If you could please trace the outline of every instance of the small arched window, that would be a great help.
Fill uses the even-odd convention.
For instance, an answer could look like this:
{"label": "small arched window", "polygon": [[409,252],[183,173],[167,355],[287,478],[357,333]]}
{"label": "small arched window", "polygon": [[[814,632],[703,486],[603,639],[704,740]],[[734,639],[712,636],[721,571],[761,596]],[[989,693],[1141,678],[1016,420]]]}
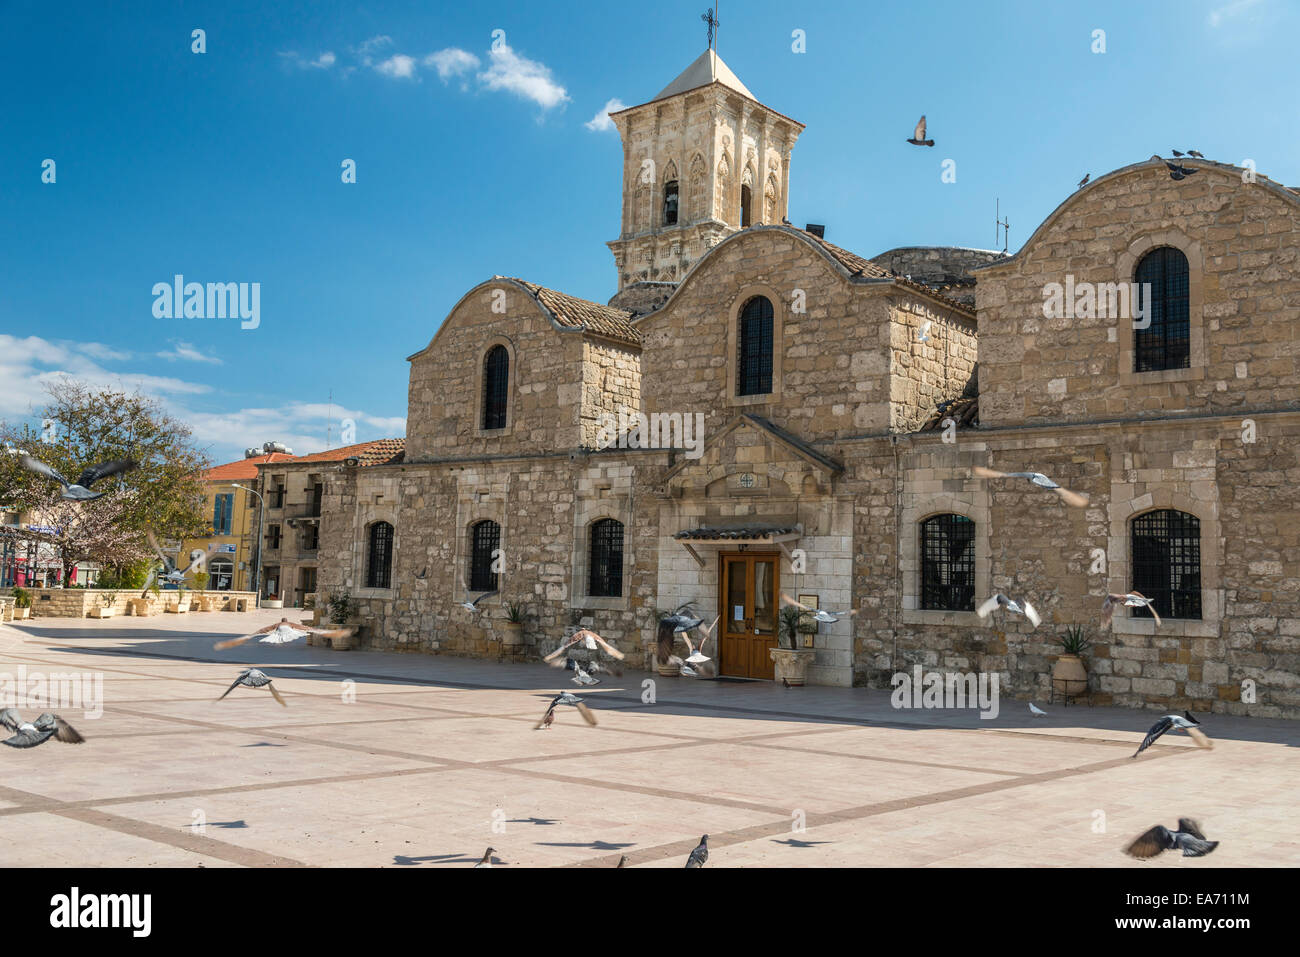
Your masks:
{"label": "small arched window", "polygon": [[677,179],[666,183],[664,188],[663,225],[674,225],[678,222],[679,188]]}
{"label": "small arched window", "polygon": [[751,226],[752,192],[749,185],[741,185],[741,205],[740,216],[742,229]]}
{"label": "small arched window", "polygon": [[967,517],[950,513],[933,516],[920,522],[921,589],[921,609],[969,611],[974,610],[975,573],[975,523]]}
{"label": "small arched window", "polygon": [[624,525],[615,519],[603,519],[591,524],[589,552],[589,595],[595,597],[622,597]]}
{"label": "small arched window", "polygon": [[742,396],[772,393],[773,353],[773,327],[774,315],[772,303],[762,295],[749,300],[741,310],[738,332],[737,394]]}
{"label": "small arched window", "polygon": [[501,534],[499,524],[491,520],[484,520],[474,524],[470,530],[471,550],[469,576],[469,590],[474,591],[496,591],[498,587],[498,576],[495,570],[495,563],[500,547]]}
{"label": "small arched window", "polygon": [[368,554],[366,570],[366,587],[386,589],[391,586],[391,576],[394,530],[392,525],[386,522],[377,522],[370,526],[368,538]]}
{"label": "small arched window", "polygon": [[[1134,278],[1139,306],[1134,311],[1149,320],[1149,325],[1134,330],[1134,360],[1136,373],[1190,367],[1189,267],[1187,258],[1182,251],[1173,247],[1159,247],[1146,254],[1137,265]],[[1145,287],[1150,283],[1150,296],[1145,295]]]}
{"label": "small arched window", "polygon": [[[1156,510],[1138,516],[1131,521],[1131,551],[1133,570],[1133,589],[1152,600],[1155,611],[1162,617],[1201,620],[1200,528],[1198,519],[1193,515],[1175,510]],[[1146,608],[1134,608],[1132,617],[1143,617],[1151,614]]]}
{"label": "small arched window", "polygon": [[509,352],[503,345],[495,345],[489,350],[484,359],[483,378],[483,394],[482,429],[487,430],[505,429],[507,421],[507,416],[509,385]]}

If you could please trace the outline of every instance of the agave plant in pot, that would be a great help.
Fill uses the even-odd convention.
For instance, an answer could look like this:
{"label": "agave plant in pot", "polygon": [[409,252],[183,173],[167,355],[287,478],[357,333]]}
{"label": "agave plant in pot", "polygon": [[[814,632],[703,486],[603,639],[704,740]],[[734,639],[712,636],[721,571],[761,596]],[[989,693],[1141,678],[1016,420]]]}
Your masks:
{"label": "agave plant in pot", "polygon": [[800,637],[800,626],[803,619],[803,613],[798,607],[787,606],[780,611],[778,633],[779,645],[768,650],[774,665],[774,677],[792,686],[801,686],[806,683],[807,671],[815,656],[814,649],[804,648]]}
{"label": "agave plant in pot", "polygon": [[1091,645],[1093,640],[1084,636],[1082,625],[1067,626],[1065,635],[1058,637],[1055,642],[1063,649],[1053,667],[1052,676],[1053,692],[1069,696],[1084,694],[1088,687],[1088,675],[1083,656]]}
{"label": "agave plant in pot", "polygon": [[512,602],[507,604],[507,611],[506,618],[502,625],[503,635],[502,640],[503,646],[520,646],[523,642],[523,629],[525,621],[524,608],[521,603]]}

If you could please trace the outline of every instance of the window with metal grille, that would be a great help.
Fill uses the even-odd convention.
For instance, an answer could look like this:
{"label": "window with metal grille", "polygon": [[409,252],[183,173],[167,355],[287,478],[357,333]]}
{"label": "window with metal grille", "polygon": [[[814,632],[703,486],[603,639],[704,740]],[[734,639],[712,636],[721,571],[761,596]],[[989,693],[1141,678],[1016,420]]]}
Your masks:
{"label": "window with metal grille", "polygon": [[366,581],[366,587],[388,589],[391,584],[391,576],[394,530],[391,524],[384,522],[377,522],[370,527]]}
{"label": "window with metal grille", "polygon": [[281,548],[281,527],[277,524],[267,526],[267,537],[268,541],[267,548],[273,550]]}
{"label": "window with metal grille", "polygon": [[473,525],[470,530],[471,544],[471,553],[469,587],[471,591],[495,591],[498,587],[498,575],[493,569],[495,554],[500,547],[500,525],[493,520],[483,520]]}
{"label": "window with metal grille", "polygon": [[509,380],[509,355],[505,346],[497,345],[489,350],[484,360],[483,383],[483,403],[482,428],[486,430],[502,429],[506,427]]}
{"label": "window with metal grille", "polygon": [[665,183],[664,194],[663,219],[664,225],[675,225],[678,221],[679,189],[677,180],[673,180]]}
{"label": "window with metal grille", "polygon": [[772,393],[773,352],[773,306],[767,298],[759,296],[749,300],[742,309],[739,320],[738,341],[737,394],[742,396]]}
{"label": "window with metal grille", "polygon": [[615,519],[603,519],[591,524],[589,559],[590,563],[588,595],[595,597],[622,597],[624,525]]}
{"label": "window with metal grille", "polygon": [[[1201,606],[1200,543],[1199,521],[1195,516],[1176,510],[1159,510],[1139,515],[1131,521],[1131,550],[1133,569],[1133,589],[1153,600],[1154,609],[1163,618],[1200,620],[1202,616]],[[1129,617],[1149,617],[1149,612],[1143,608],[1134,608]]]}
{"label": "window with metal grille", "polygon": [[[1190,367],[1189,276],[1188,260],[1181,251],[1172,247],[1160,247],[1148,253],[1138,264],[1133,280],[1138,284],[1137,299],[1147,310],[1150,323],[1146,329],[1134,329],[1134,366],[1136,373]],[[1144,283],[1150,283],[1150,301],[1143,295]]]}
{"label": "window with metal grille", "polygon": [[969,611],[974,609],[975,576],[975,523],[968,518],[955,514],[940,514],[920,522],[921,583],[921,609]]}

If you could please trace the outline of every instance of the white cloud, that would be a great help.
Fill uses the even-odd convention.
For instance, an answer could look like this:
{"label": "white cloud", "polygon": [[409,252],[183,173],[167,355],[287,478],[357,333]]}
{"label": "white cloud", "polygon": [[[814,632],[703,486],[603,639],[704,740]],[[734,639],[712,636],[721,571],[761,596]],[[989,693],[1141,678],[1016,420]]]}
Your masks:
{"label": "white cloud", "polygon": [[196,441],[232,451],[224,454],[237,454],[238,450],[249,447],[260,447],[267,441],[281,441],[300,456],[342,446],[342,420],[351,418],[357,425],[357,442],[405,436],[406,418],[376,416],[336,404],[292,402],[282,407],[252,407],[215,413],[187,412],[179,414],[192,427]]}
{"label": "white cloud", "polygon": [[383,75],[401,79],[415,79],[416,61],[412,57],[402,54],[396,54],[391,57],[375,65],[374,69]]}
{"label": "white cloud", "polygon": [[614,125],[609,115],[612,112],[619,112],[627,107],[619,98],[611,98],[599,112],[589,121],[583,125],[589,130],[596,131],[608,131],[614,129]]}
{"label": "white cloud", "polygon": [[479,67],[481,62],[478,57],[462,49],[456,48],[448,48],[426,55],[423,60],[423,65],[427,67],[431,66],[436,68],[440,79],[445,83],[451,76],[458,76]]}
{"label": "white cloud", "polygon": [[364,60],[368,63],[370,57],[375,53],[393,44],[392,38],[386,35],[378,35],[365,41],[359,46],[358,51]]}
{"label": "white cloud", "polygon": [[550,69],[544,65],[521,56],[505,43],[501,42],[494,45],[489,51],[490,64],[487,70],[477,75],[479,82],[489,90],[497,91],[504,90],[536,103],[544,109],[550,109],[569,100],[566,90],[552,79]]}
{"label": "white cloud", "polygon": [[300,69],[330,69],[336,62],[336,55],[332,52],[328,51],[321,54],[314,60],[307,60],[294,51],[279,52],[281,57]]}
{"label": "white cloud", "polygon": [[222,360],[214,356],[205,355],[198,348],[187,342],[172,340],[174,348],[168,351],[162,351],[155,354],[159,357],[171,361],[181,360],[215,364],[222,364]]}
{"label": "white cloud", "polygon": [[1211,11],[1208,17],[1209,26],[1216,28],[1229,20],[1235,19],[1260,4],[1262,0],[1234,0]]}

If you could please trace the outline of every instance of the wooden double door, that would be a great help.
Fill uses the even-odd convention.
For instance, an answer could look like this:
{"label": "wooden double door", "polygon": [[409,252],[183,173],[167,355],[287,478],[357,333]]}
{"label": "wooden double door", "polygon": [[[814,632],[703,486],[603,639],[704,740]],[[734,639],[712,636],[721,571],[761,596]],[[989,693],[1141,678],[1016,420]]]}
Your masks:
{"label": "wooden double door", "polygon": [[779,620],[779,553],[744,553],[722,554],[720,576],[719,675],[774,680],[774,664],[768,650],[777,644]]}

